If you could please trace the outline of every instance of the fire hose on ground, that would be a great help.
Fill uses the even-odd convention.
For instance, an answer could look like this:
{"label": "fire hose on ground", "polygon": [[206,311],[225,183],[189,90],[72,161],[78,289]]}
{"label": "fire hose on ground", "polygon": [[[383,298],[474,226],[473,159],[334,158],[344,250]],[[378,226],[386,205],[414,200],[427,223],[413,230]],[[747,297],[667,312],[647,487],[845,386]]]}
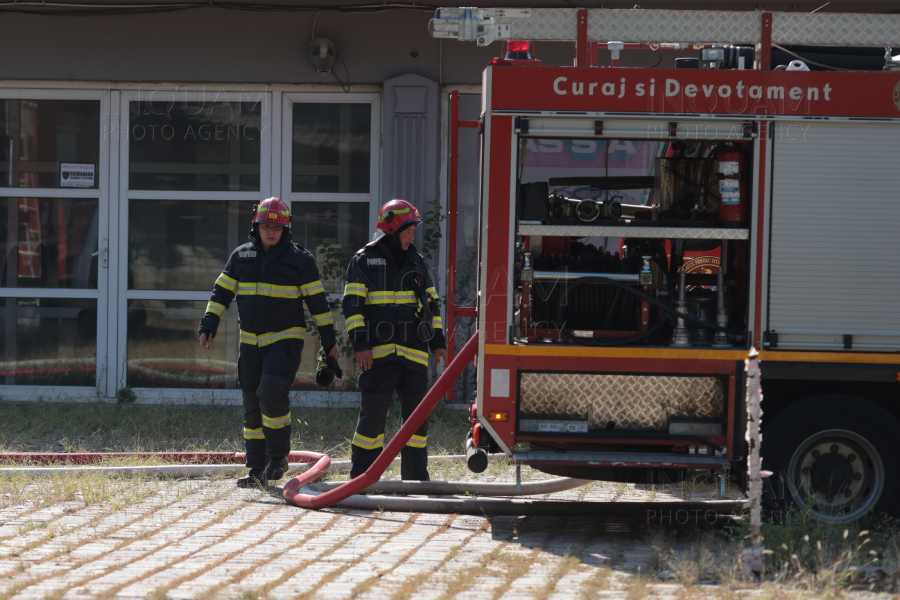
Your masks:
{"label": "fire hose on ground", "polygon": [[[543,495],[572,489],[589,484],[590,480],[566,478],[516,484],[511,483],[380,481],[381,476],[391,463],[397,461],[401,450],[477,353],[479,333],[475,333],[449,365],[367,472],[347,482],[313,483],[331,469],[349,467],[349,461],[332,462],[328,455],[311,452],[290,452],[289,463],[312,465],[285,484],[281,492],[286,501],[302,508],[319,509],[333,506],[353,509],[485,515],[633,515],[637,511],[691,511],[717,515],[740,513],[741,503],[732,501],[692,502],[614,502],[514,499],[508,497]],[[243,453],[219,452],[146,452],[142,453],[14,453],[0,454],[0,460],[22,463],[90,465],[111,458],[141,458],[171,462],[202,462],[207,464],[183,464],[119,467],[85,466],[64,468],[30,467],[0,469],[0,473],[23,472],[32,475],[45,475],[70,471],[98,470],[112,474],[148,474],[187,477],[218,473],[229,473],[242,468]],[[460,460],[467,456],[437,457],[430,460]],[[429,496],[466,496],[442,499]],[[492,498],[481,498],[477,496],[501,496]]]}

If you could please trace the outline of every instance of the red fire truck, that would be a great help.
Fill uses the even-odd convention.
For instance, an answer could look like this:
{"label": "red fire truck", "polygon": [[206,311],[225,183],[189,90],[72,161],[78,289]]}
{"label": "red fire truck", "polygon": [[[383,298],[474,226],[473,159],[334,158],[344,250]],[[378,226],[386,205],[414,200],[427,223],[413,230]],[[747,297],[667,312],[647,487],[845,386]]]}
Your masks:
{"label": "red fire truck", "polygon": [[[900,462],[895,444],[900,437],[900,279],[890,271],[900,255],[900,75],[887,51],[885,72],[811,70],[802,62],[770,66],[772,46],[900,46],[900,15],[632,10],[441,8],[430,25],[433,36],[507,44],[507,53],[484,69],[481,120],[459,124],[451,106],[451,160],[456,161],[455,137],[460,126],[476,126],[481,134],[477,320],[481,331],[469,453],[473,470],[485,468],[485,451],[500,451],[546,474],[645,483],[679,479],[694,470],[711,471],[745,486],[746,457],[743,361],[752,347],[760,351],[765,414],[762,453],[770,476],[764,495],[809,510],[819,519],[839,523],[900,507]],[[529,41],[574,41],[575,66],[544,66],[528,57]],[[620,55],[640,49],[689,54],[672,69],[618,67]],[[612,67],[597,67],[598,49],[611,50]],[[466,312],[454,306],[451,276],[448,323]]]}

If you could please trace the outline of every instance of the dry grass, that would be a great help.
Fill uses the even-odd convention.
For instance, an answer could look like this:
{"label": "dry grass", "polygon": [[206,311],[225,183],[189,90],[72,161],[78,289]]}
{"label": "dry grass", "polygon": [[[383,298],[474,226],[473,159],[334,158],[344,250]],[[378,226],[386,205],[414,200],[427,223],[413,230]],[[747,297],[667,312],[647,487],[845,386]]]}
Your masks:
{"label": "dry grass", "polygon": [[[242,411],[241,407],[213,404],[113,404],[109,403],[21,402],[0,401],[0,452],[17,452],[212,451],[242,451],[241,423]],[[358,410],[342,408],[308,408],[295,405],[292,409],[292,448],[327,453],[337,460],[349,459],[349,441],[355,429]],[[468,424],[467,412],[439,405],[430,417],[429,448],[433,454],[462,454]],[[396,402],[388,418],[386,435],[390,438],[399,428],[399,407]]]}

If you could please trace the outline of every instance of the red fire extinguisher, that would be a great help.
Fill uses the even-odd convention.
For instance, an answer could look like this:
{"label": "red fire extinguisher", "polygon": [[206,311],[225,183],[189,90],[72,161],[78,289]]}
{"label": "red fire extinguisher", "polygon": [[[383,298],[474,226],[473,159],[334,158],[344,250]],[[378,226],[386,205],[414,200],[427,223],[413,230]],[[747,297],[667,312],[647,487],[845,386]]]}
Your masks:
{"label": "red fire extinguisher", "polygon": [[747,156],[741,145],[729,143],[727,148],[718,153],[718,160],[719,186],[721,198],[719,216],[720,221],[731,222],[746,222],[748,218],[749,192],[749,173]]}

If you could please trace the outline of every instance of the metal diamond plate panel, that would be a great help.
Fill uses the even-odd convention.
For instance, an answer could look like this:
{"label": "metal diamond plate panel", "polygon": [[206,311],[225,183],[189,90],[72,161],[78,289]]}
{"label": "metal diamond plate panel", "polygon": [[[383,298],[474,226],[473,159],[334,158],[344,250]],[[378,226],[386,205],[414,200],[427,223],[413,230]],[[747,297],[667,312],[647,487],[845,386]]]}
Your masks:
{"label": "metal diamond plate panel", "polygon": [[721,419],[724,408],[724,384],[717,377],[700,377],[551,373],[522,373],[520,384],[520,412],[522,418],[563,418],[588,420],[591,428],[606,428],[612,423],[617,430],[642,430],[667,431],[670,419]]}
{"label": "metal diamond plate panel", "polygon": [[530,18],[512,18],[504,16],[498,16],[495,21],[510,24],[512,39],[544,40],[574,40],[577,36],[577,11],[573,9],[532,9]]}
{"label": "metal diamond plate panel", "polygon": [[802,13],[773,13],[772,43],[779,44],[815,45],[872,46],[900,46],[900,14],[871,14],[825,13],[808,14]]}
{"label": "metal diamond plate panel", "polygon": [[730,240],[749,240],[749,230],[734,228],[700,228],[678,227],[652,227],[636,225],[545,225],[527,224],[521,223],[518,229],[518,235],[560,236],[567,237],[586,237],[590,236],[605,237],[637,237],[649,239]]}
{"label": "metal diamond plate panel", "polygon": [[590,9],[588,13],[588,40],[603,42],[612,41],[637,42],[678,42],[697,43],[701,42],[756,43],[761,41],[760,12],[718,11],[620,10]]}

